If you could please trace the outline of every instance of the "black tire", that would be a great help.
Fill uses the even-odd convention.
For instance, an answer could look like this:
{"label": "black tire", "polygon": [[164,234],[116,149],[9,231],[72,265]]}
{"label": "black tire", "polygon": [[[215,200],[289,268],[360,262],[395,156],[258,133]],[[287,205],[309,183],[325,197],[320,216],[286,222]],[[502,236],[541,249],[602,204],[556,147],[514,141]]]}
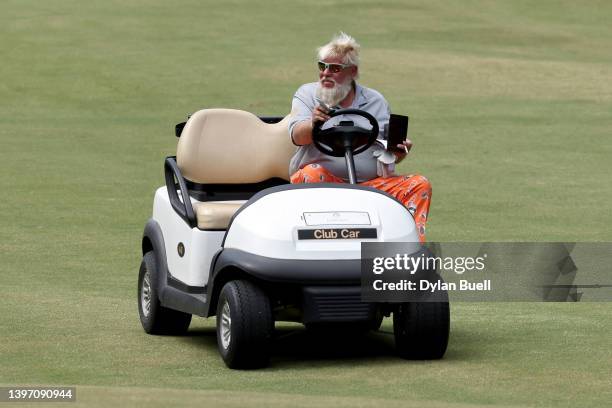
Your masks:
{"label": "black tire", "polygon": [[400,357],[405,359],[418,360],[440,359],[444,356],[448,343],[450,324],[450,310],[448,302],[416,302],[412,303],[401,303],[393,314],[393,321],[396,349]]}
{"label": "black tire", "polygon": [[216,309],[217,321],[217,341],[219,351],[226,365],[233,369],[248,369],[265,367],[269,364],[270,346],[274,326],[274,322],[269,298],[263,290],[251,282],[243,280],[235,280],[225,284],[221,291]]}
{"label": "black tire", "polygon": [[191,314],[166,308],[161,305],[158,291],[159,271],[153,251],[149,251],[143,257],[140,268],[138,283],[138,307],[141,324],[146,333],[160,335],[179,335],[183,334],[187,331],[191,321],[192,316]]}
{"label": "black tire", "polygon": [[374,319],[370,322],[369,329],[369,330],[374,331],[378,331],[380,328],[382,324],[384,317],[383,313],[379,310],[377,310]]}

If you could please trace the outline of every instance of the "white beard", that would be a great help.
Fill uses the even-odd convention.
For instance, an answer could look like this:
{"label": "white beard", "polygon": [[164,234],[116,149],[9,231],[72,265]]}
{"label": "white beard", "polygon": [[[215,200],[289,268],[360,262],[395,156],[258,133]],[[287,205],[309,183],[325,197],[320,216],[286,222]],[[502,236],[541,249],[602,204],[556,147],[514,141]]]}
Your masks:
{"label": "white beard", "polygon": [[316,91],[316,96],[320,99],[326,104],[330,107],[334,107],[344,100],[350,92],[352,88],[352,80],[346,81],[348,82],[342,84],[338,83],[332,79],[328,79],[335,83],[334,88],[327,88],[322,86],[320,81]]}

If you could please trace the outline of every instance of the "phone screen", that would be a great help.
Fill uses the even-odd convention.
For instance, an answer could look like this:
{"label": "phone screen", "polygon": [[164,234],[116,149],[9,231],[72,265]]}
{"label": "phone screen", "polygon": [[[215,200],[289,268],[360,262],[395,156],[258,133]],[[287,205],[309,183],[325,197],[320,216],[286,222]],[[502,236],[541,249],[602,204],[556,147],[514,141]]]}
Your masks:
{"label": "phone screen", "polygon": [[387,150],[402,150],[397,148],[397,145],[402,143],[406,140],[408,132],[408,127],[409,117],[401,115],[391,114],[389,122],[387,142]]}

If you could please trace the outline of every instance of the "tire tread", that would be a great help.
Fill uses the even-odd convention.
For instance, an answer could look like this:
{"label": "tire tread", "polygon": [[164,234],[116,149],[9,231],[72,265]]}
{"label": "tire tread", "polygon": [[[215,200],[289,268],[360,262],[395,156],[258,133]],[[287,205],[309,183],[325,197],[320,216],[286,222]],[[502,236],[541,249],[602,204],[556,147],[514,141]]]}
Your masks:
{"label": "tire tread", "polygon": [[448,343],[450,324],[450,310],[448,302],[416,302],[401,304],[393,317],[396,348],[400,357],[407,359],[420,360],[440,359],[444,356]]}
{"label": "tire tread", "polygon": [[[271,306],[268,298],[263,290],[248,280],[235,280],[227,283],[222,289],[217,309],[219,313],[226,298],[230,304],[230,309],[232,324],[230,346],[226,351],[218,340],[220,352],[227,366],[231,368],[247,369],[265,367],[269,362],[269,347],[272,335],[273,321]],[[220,327],[218,322],[217,329],[217,336],[220,337]]]}
{"label": "tire tread", "polygon": [[[139,273],[138,288],[138,306],[141,323],[146,333],[154,335],[181,335],[187,332],[192,316],[191,314],[167,308],[161,305],[158,290],[159,271],[157,267],[154,251],[148,251],[143,257]],[[147,270],[150,272],[151,296],[151,306],[149,316],[145,317],[142,312],[141,297],[141,288],[143,277]]]}

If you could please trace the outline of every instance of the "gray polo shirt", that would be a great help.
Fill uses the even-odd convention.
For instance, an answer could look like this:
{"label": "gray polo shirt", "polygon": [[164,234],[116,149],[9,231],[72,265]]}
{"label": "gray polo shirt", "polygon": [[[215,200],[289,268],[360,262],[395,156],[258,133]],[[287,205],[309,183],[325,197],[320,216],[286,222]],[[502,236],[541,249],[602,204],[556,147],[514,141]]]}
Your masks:
{"label": "gray polo shirt", "polygon": [[[291,159],[289,171],[291,175],[298,170],[310,164],[317,163],[328,169],[331,173],[348,181],[348,176],[344,157],[332,157],[322,153],[312,144],[299,146],[295,154]],[[383,140],[385,127],[389,122],[390,112],[388,104],[382,95],[375,90],[356,84],[356,95],[350,108],[363,110],[371,114],[377,119],[379,126],[379,139]],[[318,104],[315,99],[318,82],[302,85],[293,96],[291,116],[288,127],[290,136],[292,136],[293,128],[298,122],[311,120],[313,110]],[[354,157],[358,183],[369,180],[377,177],[377,159],[373,155],[373,151],[380,149],[382,145],[377,142],[367,150]],[[364,118],[352,115],[341,115],[331,119],[325,124],[324,128],[337,125],[341,120],[352,120],[356,125],[371,129],[369,122]]]}

